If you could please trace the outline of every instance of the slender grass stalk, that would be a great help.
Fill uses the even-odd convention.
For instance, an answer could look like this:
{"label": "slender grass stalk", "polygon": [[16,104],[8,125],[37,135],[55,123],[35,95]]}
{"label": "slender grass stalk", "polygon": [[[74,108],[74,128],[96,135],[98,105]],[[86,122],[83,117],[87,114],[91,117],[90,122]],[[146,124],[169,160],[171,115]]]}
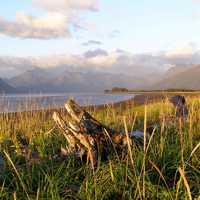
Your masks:
{"label": "slender grass stalk", "polygon": [[6,157],[10,163],[14,170],[19,180],[24,191],[26,195],[28,200],[30,200],[26,187],[21,177],[14,164],[12,161],[12,160],[7,152],[4,151],[4,153]]}
{"label": "slender grass stalk", "polygon": [[150,160],[149,161],[159,174],[163,181],[167,189],[169,194],[170,194],[170,198],[173,200],[173,198],[171,194],[170,190],[166,181],[162,173],[158,167]]}
{"label": "slender grass stalk", "polygon": [[40,192],[40,188],[38,188],[37,191],[36,200],[39,200]]}
{"label": "slender grass stalk", "polygon": [[17,200],[17,196],[15,191],[13,194],[13,200]]}
{"label": "slender grass stalk", "polygon": [[184,141],[182,129],[182,120],[180,117],[179,122],[179,129],[180,143],[180,152],[182,167],[184,171],[185,166],[184,159]]}
{"label": "slender grass stalk", "polygon": [[192,151],[189,157],[190,160],[191,158],[195,152],[196,152],[199,147],[200,149],[200,142],[199,142]]}
{"label": "slender grass stalk", "polygon": [[134,169],[134,164],[132,151],[131,147],[130,140],[128,133],[127,125],[126,122],[126,118],[124,117],[123,119],[124,123],[125,131],[127,142],[129,155],[133,169]]}
{"label": "slender grass stalk", "polygon": [[133,122],[132,123],[131,132],[132,132],[135,125],[135,124],[137,117],[138,113],[136,112],[134,116]]}
{"label": "slender grass stalk", "polygon": [[104,131],[105,134],[108,138],[112,146],[118,161],[120,164],[120,159],[116,149],[115,145],[112,140],[112,139],[109,134],[107,130],[105,128]]}
{"label": "slender grass stalk", "polygon": [[133,173],[137,181],[135,182],[137,182],[136,187],[136,191],[135,196],[137,192],[138,189],[139,193],[139,196],[142,197],[140,190],[140,185],[139,187],[140,183],[140,175],[138,180],[136,174],[135,170],[135,166],[133,158],[132,150],[131,148],[130,139],[128,133],[127,125],[125,115],[123,118],[125,130],[125,132],[127,140],[128,151],[131,162],[133,169]]}
{"label": "slender grass stalk", "polygon": [[182,178],[181,176],[178,182],[177,181],[176,190],[176,196],[175,200],[180,200],[178,199],[179,197],[179,192],[181,184]]}
{"label": "slender grass stalk", "polygon": [[147,129],[147,105],[145,105],[144,118],[144,137],[143,152],[144,150],[143,164],[144,168],[143,166],[143,191],[142,189],[143,193],[143,199],[145,199],[145,183],[146,171],[145,173],[146,169],[146,165],[145,167],[146,163],[146,151],[147,135],[146,131]]}
{"label": "slender grass stalk", "polygon": [[194,118],[193,120],[194,110],[194,102],[192,102],[192,105],[190,109],[189,116],[189,140],[191,151],[193,148],[193,134],[192,127],[193,129],[193,124]]}
{"label": "slender grass stalk", "polygon": [[112,163],[110,159],[109,161],[109,165],[111,178],[112,182],[114,182],[114,176],[112,167]]}
{"label": "slender grass stalk", "polygon": [[2,186],[1,184],[0,196],[0,198],[3,194],[5,183],[5,182],[4,180]]}
{"label": "slender grass stalk", "polygon": [[192,197],[189,185],[187,180],[185,174],[184,170],[179,167],[178,169],[181,176],[184,182],[185,188],[186,186],[187,193],[189,200],[192,200]]}

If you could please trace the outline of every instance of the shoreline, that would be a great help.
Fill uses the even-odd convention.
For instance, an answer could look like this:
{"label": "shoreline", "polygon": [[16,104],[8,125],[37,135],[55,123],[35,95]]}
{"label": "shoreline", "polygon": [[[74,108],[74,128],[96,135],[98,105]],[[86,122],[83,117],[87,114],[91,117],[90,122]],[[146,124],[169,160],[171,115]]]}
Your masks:
{"label": "shoreline", "polygon": [[[129,107],[138,106],[146,104],[154,103],[159,102],[165,99],[175,95],[183,95],[187,97],[190,96],[188,97],[194,96],[192,97],[199,96],[200,96],[200,93],[189,93],[179,92],[173,93],[169,92],[171,93],[150,93],[136,94],[134,97],[127,100],[117,102],[113,103],[104,104],[98,105],[92,105],[82,106],[85,110],[96,111],[100,111],[110,106],[114,108],[119,108],[124,109]],[[56,108],[52,108],[33,110],[29,111],[13,112],[8,112],[0,113],[0,116],[5,115],[9,116],[11,115],[13,116],[14,115],[30,113],[44,113],[47,115],[51,114],[55,111],[61,112],[65,110],[64,105],[62,106],[64,107]]]}

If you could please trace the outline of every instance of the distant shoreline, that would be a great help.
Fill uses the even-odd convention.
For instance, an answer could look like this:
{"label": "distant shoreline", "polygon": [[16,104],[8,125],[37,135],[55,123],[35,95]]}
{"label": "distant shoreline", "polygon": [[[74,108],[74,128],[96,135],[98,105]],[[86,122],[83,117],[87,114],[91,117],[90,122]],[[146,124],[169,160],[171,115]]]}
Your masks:
{"label": "distant shoreline", "polygon": [[136,91],[120,92],[121,91],[115,92],[111,91],[107,92],[104,93],[106,94],[137,94],[135,95],[140,94],[138,95],[143,94],[200,94],[200,90],[198,91]]}

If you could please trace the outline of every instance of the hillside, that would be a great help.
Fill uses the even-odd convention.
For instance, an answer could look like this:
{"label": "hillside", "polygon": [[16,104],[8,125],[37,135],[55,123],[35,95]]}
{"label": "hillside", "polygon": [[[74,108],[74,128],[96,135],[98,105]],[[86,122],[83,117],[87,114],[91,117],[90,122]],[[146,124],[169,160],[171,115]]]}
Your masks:
{"label": "hillside", "polygon": [[3,80],[0,78],[0,93],[10,93],[15,92],[15,91],[14,87],[12,87]]}
{"label": "hillside", "polygon": [[163,80],[158,82],[152,86],[151,85],[151,89],[166,89],[170,88],[181,89],[188,89],[199,90],[200,88],[200,65],[193,65],[193,66],[185,68],[184,67],[177,70],[172,69],[177,72],[175,73],[166,73],[166,76],[164,76]]}

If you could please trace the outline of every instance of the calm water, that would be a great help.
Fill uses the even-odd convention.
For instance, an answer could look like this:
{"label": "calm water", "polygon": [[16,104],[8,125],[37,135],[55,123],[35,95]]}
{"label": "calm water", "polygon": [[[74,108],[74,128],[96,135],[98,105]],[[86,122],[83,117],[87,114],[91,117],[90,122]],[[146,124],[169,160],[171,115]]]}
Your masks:
{"label": "calm water", "polygon": [[12,95],[1,95],[0,98],[0,113],[5,112],[12,112],[21,111],[34,110],[48,108],[57,108],[62,107],[68,98],[72,98],[76,100],[79,104],[84,105],[98,105],[117,102],[127,100],[134,97],[136,95],[132,94],[117,94],[85,93],[69,93],[65,94],[34,94]]}

